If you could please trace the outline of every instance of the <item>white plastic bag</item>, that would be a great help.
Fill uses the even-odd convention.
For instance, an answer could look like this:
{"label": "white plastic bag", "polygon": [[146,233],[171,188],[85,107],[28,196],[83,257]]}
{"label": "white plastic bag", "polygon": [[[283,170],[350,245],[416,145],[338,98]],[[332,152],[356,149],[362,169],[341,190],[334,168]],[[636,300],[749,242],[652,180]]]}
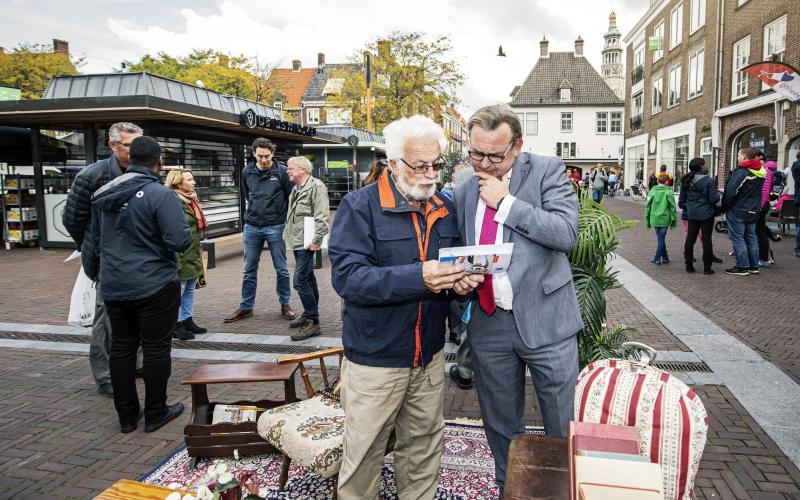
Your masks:
{"label": "white plastic bag", "polygon": [[95,311],[96,293],[96,289],[93,282],[85,273],[82,267],[81,267],[71,294],[71,301],[68,319],[68,325],[84,327],[91,327],[93,322]]}

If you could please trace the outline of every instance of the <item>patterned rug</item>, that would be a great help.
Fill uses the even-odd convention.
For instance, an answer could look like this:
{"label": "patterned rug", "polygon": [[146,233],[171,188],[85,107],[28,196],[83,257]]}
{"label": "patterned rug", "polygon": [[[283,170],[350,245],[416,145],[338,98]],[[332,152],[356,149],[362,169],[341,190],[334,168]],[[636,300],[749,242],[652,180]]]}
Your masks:
{"label": "patterned rug", "polygon": [[[482,427],[473,425],[447,424],[444,433],[443,452],[436,499],[472,499],[497,498],[499,491],[494,479],[494,461]],[[292,463],[286,492],[277,492],[277,485],[281,467],[281,456],[276,454],[241,457],[238,461],[231,458],[223,460],[238,478],[239,473],[250,472],[259,488],[266,487],[270,492],[267,498],[274,499],[298,498],[333,499],[334,479],[321,480],[318,476],[307,474],[303,468]],[[187,454],[185,448],[180,448],[139,481],[175,488],[180,488],[194,491],[212,463],[209,459],[201,461],[193,471],[190,467],[192,460]],[[393,454],[385,458],[380,485],[380,498],[397,499],[397,493],[394,479]],[[533,433],[541,433],[541,430],[528,430]]]}

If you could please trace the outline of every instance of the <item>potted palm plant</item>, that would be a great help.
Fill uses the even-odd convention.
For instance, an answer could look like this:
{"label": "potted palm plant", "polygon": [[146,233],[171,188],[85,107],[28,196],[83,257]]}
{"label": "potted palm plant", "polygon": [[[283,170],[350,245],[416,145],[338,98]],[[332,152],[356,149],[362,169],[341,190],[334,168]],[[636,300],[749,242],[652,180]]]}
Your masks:
{"label": "potted palm plant", "polygon": [[627,333],[635,329],[624,325],[618,325],[610,329],[606,325],[606,305],[605,290],[621,286],[616,278],[617,273],[610,268],[609,261],[619,243],[616,233],[634,226],[636,221],[626,220],[608,212],[602,205],[593,201],[586,190],[582,190],[579,195],[579,217],[578,236],[576,244],[568,255],[572,269],[576,291],[584,326],[578,336],[579,360],[581,369],[594,360],[616,357],[623,358],[622,343],[627,341]]}

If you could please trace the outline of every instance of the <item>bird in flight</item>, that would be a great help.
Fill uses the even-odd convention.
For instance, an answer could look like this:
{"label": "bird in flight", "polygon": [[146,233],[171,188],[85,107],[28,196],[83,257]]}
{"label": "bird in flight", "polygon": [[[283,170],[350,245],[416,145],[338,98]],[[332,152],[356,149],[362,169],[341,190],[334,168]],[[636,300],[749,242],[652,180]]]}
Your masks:
{"label": "bird in flight", "polygon": [[503,50],[502,45],[499,46],[497,57],[506,57],[506,54]]}

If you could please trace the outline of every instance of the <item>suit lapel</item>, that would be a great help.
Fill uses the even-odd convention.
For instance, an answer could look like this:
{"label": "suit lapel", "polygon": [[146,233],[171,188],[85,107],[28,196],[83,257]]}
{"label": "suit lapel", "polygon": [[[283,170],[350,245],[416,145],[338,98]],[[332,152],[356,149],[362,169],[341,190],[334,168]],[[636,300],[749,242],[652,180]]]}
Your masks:
{"label": "suit lapel", "polygon": [[[517,198],[521,188],[525,183],[531,171],[530,156],[522,152],[517,158],[514,165],[511,178],[509,185],[509,193]],[[503,239],[504,243],[509,243],[513,232],[508,228],[504,228],[503,233]]]}
{"label": "suit lapel", "polygon": [[516,197],[519,190],[526,180],[531,171],[530,156],[522,152],[517,158],[514,165],[509,187],[510,194]]}
{"label": "suit lapel", "polygon": [[479,186],[477,177],[473,177],[468,181],[465,208],[466,209],[465,228],[466,241],[464,243],[469,246],[476,245],[475,222],[479,196]]}

